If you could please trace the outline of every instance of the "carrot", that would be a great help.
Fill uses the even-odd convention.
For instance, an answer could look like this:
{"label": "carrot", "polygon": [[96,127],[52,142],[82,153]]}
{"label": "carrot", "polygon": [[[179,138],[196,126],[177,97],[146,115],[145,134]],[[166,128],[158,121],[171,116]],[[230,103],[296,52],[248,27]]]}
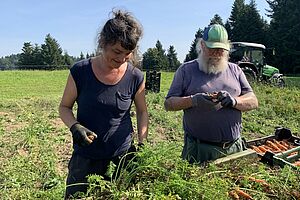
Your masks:
{"label": "carrot", "polygon": [[257,179],[253,177],[249,177],[249,180],[259,183],[261,183],[265,182],[265,181],[261,179]]}
{"label": "carrot", "polygon": [[274,138],[273,141],[280,149],[285,151],[289,149],[288,148],[281,144],[279,144],[281,143],[276,140]]}
{"label": "carrot", "polygon": [[289,145],[290,146],[287,142],[283,141],[280,141],[281,144],[285,146],[285,147],[289,149]]}
{"label": "carrot", "polygon": [[297,152],[293,152],[289,154],[288,157],[290,156],[297,155],[299,153]]}
{"label": "carrot", "polygon": [[266,145],[260,145],[262,146],[266,149],[270,151],[274,151],[273,150],[270,146]]}
{"label": "carrot", "polygon": [[264,145],[261,145],[257,147],[263,152],[261,153],[264,153],[268,150],[264,147],[262,146]]}
{"label": "carrot", "polygon": [[256,146],[252,145],[253,146],[249,146],[258,153],[264,153]]}
{"label": "carrot", "polygon": [[260,145],[262,146],[268,151],[275,153],[279,152],[280,151],[275,150],[269,146],[265,145]]}
{"label": "carrot", "polygon": [[268,145],[276,151],[281,151],[279,147],[277,147],[277,145],[272,142],[268,140],[269,141],[266,141],[267,146]]}
{"label": "carrot", "polygon": [[266,187],[270,186],[265,180],[261,179],[257,179],[253,177],[249,177],[249,180],[257,183],[260,183],[264,186],[268,186]]}
{"label": "carrot", "polygon": [[239,200],[239,197],[235,190],[232,190],[229,192],[229,196],[236,200]]}
{"label": "carrot", "polygon": [[235,190],[238,195],[244,197],[242,198],[253,200],[253,199],[250,195],[243,191],[239,189],[235,189]]}

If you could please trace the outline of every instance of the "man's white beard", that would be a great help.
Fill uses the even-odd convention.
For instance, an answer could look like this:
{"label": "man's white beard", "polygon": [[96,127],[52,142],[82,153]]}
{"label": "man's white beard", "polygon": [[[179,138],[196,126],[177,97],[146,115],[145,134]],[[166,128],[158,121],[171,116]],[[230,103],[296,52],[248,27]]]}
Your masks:
{"label": "man's white beard", "polygon": [[216,74],[221,72],[225,70],[228,66],[228,58],[227,54],[222,57],[218,58],[208,58],[204,56],[202,52],[199,55],[198,60],[197,60],[199,65],[199,69],[204,72],[208,74]]}

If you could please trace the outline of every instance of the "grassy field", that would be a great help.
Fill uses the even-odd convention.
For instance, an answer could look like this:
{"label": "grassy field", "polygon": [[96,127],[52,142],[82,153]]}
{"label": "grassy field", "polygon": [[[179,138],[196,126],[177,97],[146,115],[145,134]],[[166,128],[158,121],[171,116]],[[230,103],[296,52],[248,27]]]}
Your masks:
{"label": "grassy field", "polygon": [[[281,168],[276,166],[271,167],[262,163],[256,158],[243,158],[227,163],[216,165],[211,163],[205,166],[190,165],[180,158],[183,142],[182,119],[182,112],[166,112],[163,108],[163,102],[173,77],[173,73],[162,73],[161,93],[148,93],[146,97],[150,119],[149,140],[146,144],[144,149],[138,153],[136,161],[131,163],[132,171],[123,171],[120,179],[104,182],[99,176],[91,176],[89,195],[97,199],[220,199],[230,199],[228,193],[232,190],[239,188],[251,195],[255,199],[300,199],[300,172],[289,167]],[[58,117],[58,106],[69,71],[0,71],[0,192],[0,199],[63,199],[68,160],[72,151],[70,133]],[[274,134],[274,127],[281,126],[290,128],[294,135],[300,136],[300,78],[286,77],[287,87],[282,89],[264,85],[253,85],[254,90],[259,100],[259,109],[243,114],[243,136],[248,140]],[[265,180],[268,185],[250,181],[249,177]]]}

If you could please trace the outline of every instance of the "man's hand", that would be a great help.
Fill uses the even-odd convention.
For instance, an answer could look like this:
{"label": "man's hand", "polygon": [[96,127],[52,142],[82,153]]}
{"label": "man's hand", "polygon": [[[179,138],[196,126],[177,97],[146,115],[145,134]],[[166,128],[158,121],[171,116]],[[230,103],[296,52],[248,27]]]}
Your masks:
{"label": "man's hand", "polygon": [[206,106],[214,106],[217,104],[212,101],[212,97],[209,94],[205,93],[196,93],[195,95],[191,95],[192,105],[193,107]]}
{"label": "man's hand", "polygon": [[217,97],[218,101],[222,103],[220,104],[224,107],[235,107],[237,103],[236,99],[230,95],[230,93],[226,91],[220,91],[219,93],[218,91]]}
{"label": "man's hand", "polygon": [[95,138],[97,138],[97,135],[93,132],[81,125],[77,122],[71,126],[70,131],[72,132],[73,142],[73,143],[78,145],[81,146],[86,146],[92,143]]}

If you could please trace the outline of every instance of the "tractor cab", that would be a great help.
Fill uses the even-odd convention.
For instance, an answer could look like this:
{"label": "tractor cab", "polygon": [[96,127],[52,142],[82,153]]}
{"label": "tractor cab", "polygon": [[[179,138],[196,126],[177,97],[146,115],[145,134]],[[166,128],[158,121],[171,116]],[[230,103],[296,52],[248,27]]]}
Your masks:
{"label": "tractor cab", "polygon": [[255,43],[241,42],[231,42],[230,57],[229,61],[238,64],[243,70],[245,75],[249,82],[258,81],[263,81],[274,84],[281,87],[284,86],[284,82],[282,74],[280,74],[278,69],[265,63],[265,59],[264,55],[266,48],[264,45]]}

